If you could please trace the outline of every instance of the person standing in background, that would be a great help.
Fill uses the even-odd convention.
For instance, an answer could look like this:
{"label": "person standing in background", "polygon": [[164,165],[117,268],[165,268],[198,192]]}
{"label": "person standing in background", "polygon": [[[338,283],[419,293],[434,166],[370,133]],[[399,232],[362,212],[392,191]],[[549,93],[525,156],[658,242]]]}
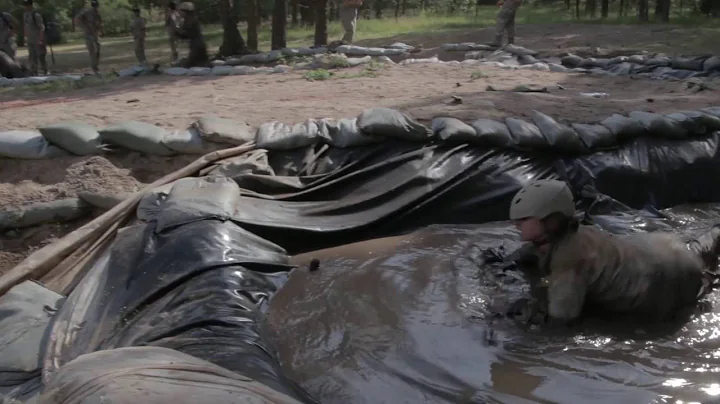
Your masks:
{"label": "person standing in background", "polygon": [[177,49],[177,27],[179,26],[178,13],[176,9],[176,3],[172,0],[168,4],[166,11],[165,20],[165,24],[168,35],[169,42],[171,53],[171,62],[176,63],[179,57]]}
{"label": "person standing in background", "polygon": [[84,33],[86,45],[90,56],[91,66],[94,73],[99,75],[100,49],[99,36],[104,35],[103,28],[102,18],[98,10],[99,6],[98,0],[90,0],[91,8],[86,9],[76,16],[75,22],[77,26],[80,26]]}
{"label": "person standing in background", "polygon": [[135,53],[138,60],[141,65],[147,65],[147,60],[145,54],[146,27],[144,18],[142,18],[140,14],[141,12],[139,7],[133,7],[133,18],[131,26],[131,31],[134,39]]}
{"label": "person standing in background", "polygon": [[358,13],[358,9],[363,5],[363,0],[343,0],[342,4],[339,10],[339,15],[345,32],[342,41],[349,44],[352,43],[355,35]]}
{"label": "person standing in background", "polygon": [[47,49],[45,39],[45,25],[42,17],[38,11],[34,9],[33,0],[23,0],[25,10],[23,15],[24,31],[28,52],[28,57],[30,65],[30,71],[31,75],[38,75],[38,63],[42,70],[43,74],[47,75],[48,71],[46,59]]}
{"label": "person standing in background", "polygon": [[19,25],[18,21],[8,12],[0,12],[0,51],[2,51],[15,61],[17,45],[15,33]]}
{"label": "person standing in background", "polygon": [[499,0],[497,4],[501,7],[497,17],[495,40],[489,45],[499,47],[503,45],[503,37],[505,32],[507,32],[508,44],[514,44],[515,36],[515,24],[516,14],[518,9],[522,3],[522,0]]}
{"label": "person standing in background", "polygon": [[184,39],[188,40],[189,52],[188,57],[180,60],[177,64],[183,67],[204,67],[208,65],[209,61],[206,44],[202,32],[202,28],[197,15],[193,2],[183,2],[178,6],[179,16],[179,24],[176,31],[178,38]]}

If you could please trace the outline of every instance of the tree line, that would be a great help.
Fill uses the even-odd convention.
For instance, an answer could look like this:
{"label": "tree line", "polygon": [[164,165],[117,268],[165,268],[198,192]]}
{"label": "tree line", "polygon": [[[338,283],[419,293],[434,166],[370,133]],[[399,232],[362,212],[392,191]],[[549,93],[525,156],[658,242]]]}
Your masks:
{"label": "tree line", "polygon": [[[263,23],[272,22],[271,49],[279,49],[286,46],[286,34],[288,25],[314,27],[314,45],[328,44],[327,23],[336,19],[342,0],[194,0],[200,19],[203,23],[223,24],[223,39],[219,54],[224,56],[255,52],[258,48],[258,30]],[[622,17],[636,15],[639,21],[671,22],[672,16],[694,14],[720,18],[720,0],[525,0],[526,6],[551,7],[561,7],[578,19],[607,19],[612,14]],[[366,0],[360,10],[360,17],[364,19],[398,17],[423,13],[428,15],[455,14],[472,15],[481,5],[495,5],[496,0]],[[130,9],[136,5],[144,9],[151,20],[161,20],[168,0],[99,0],[107,35],[125,34],[129,31],[131,19]],[[61,33],[74,31],[73,17],[86,6],[85,0],[36,0],[36,6],[57,33],[48,37],[50,44],[62,41]],[[10,11],[20,22],[23,9],[20,0],[0,0],[0,11]],[[238,26],[240,22],[246,22],[246,34],[242,35]],[[18,40],[22,45],[22,32]]]}

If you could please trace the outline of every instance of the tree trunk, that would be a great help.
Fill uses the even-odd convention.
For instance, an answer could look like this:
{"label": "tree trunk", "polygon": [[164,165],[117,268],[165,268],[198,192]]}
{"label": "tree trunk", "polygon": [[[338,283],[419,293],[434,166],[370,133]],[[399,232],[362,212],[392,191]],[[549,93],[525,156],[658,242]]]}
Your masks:
{"label": "tree trunk", "polygon": [[648,0],[638,0],[638,19],[641,21],[648,21],[649,17],[649,12],[648,8],[649,8]]}
{"label": "tree trunk", "polygon": [[596,0],[586,0],[585,9],[585,15],[588,17],[595,18],[596,14],[597,3]]}
{"label": "tree trunk", "polygon": [[401,3],[399,2],[402,0],[395,0],[395,8],[394,13],[395,19],[399,18],[400,12],[400,7]]}
{"label": "tree trunk", "polygon": [[251,52],[258,52],[258,27],[259,25],[258,4],[257,0],[248,0],[247,13],[248,13],[247,22],[247,29],[248,47]]}
{"label": "tree trunk", "polygon": [[580,20],[580,0],[576,0],[575,5],[575,15],[576,19]]}
{"label": "tree trunk", "polygon": [[307,2],[300,3],[300,17],[302,25],[309,27],[314,26],[315,22],[315,7],[313,3],[305,1]]}
{"label": "tree trunk", "polygon": [[662,22],[669,22],[670,0],[656,0],[654,17],[655,21]]}
{"label": "tree trunk", "polygon": [[271,43],[271,49],[274,50],[286,48],[286,33],[287,11],[286,0],[275,0],[272,22]]}
{"label": "tree trunk", "polygon": [[332,22],[339,18],[339,10],[337,6],[337,2],[334,0],[330,0],[329,3],[328,21]]}
{"label": "tree trunk", "polygon": [[299,9],[298,0],[291,0],[291,22],[292,26],[297,26],[299,22],[298,16],[299,12]]}
{"label": "tree trunk", "polygon": [[601,0],[601,17],[602,19],[606,19],[608,18],[609,10],[609,0]]}
{"label": "tree trunk", "polygon": [[401,13],[401,15],[405,16],[406,15],[407,7],[407,0],[402,0]]}
{"label": "tree trunk", "polygon": [[237,14],[235,9],[233,0],[220,0],[220,8],[223,18],[223,40],[219,50],[219,56],[229,56],[243,54],[247,53],[247,49],[244,41],[237,27],[238,21]]}
{"label": "tree trunk", "polygon": [[374,0],[373,5],[374,10],[376,19],[381,19],[384,5],[384,1],[382,0]]}
{"label": "tree trunk", "polygon": [[322,46],[327,45],[328,40],[327,23],[327,0],[316,0],[315,15],[315,27],[314,46]]}

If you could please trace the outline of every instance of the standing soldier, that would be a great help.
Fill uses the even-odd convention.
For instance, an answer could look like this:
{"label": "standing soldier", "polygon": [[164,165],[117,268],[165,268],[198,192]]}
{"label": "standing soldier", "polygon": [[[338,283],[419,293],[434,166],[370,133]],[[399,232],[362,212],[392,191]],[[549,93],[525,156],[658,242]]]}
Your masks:
{"label": "standing soldier", "polygon": [[522,2],[522,0],[499,0],[497,4],[502,7],[497,16],[495,41],[489,45],[498,47],[502,46],[502,41],[505,31],[507,31],[508,40],[508,44],[514,44],[515,34],[515,23],[516,13]]}
{"label": "standing soldier", "polygon": [[46,76],[48,72],[46,58],[47,50],[45,40],[45,27],[43,19],[39,12],[33,8],[33,0],[23,0],[25,10],[23,15],[24,31],[28,51],[31,75],[38,75],[38,63]]}
{"label": "standing soldier", "polygon": [[135,53],[138,60],[141,65],[147,65],[147,60],[145,54],[145,45],[146,31],[145,20],[140,15],[140,8],[135,6],[132,10],[134,14],[131,29],[135,44]]}
{"label": "standing soldier", "polygon": [[168,34],[169,42],[171,53],[171,62],[173,63],[177,62],[178,58],[177,45],[177,28],[179,24],[178,16],[178,12],[176,10],[176,5],[174,0],[171,0],[168,4],[166,11],[165,20],[166,29]]}
{"label": "standing soldier", "polygon": [[363,0],[344,0],[339,11],[339,15],[345,32],[342,41],[348,43],[348,44],[353,42],[357,24],[358,10],[363,5]]}
{"label": "standing soldier", "polygon": [[14,60],[16,56],[16,42],[15,33],[18,26],[18,22],[10,13],[4,12],[0,12],[0,49]]}
{"label": "standing soldier", "polygon": [[176,32],[178,37],[182,39],[187,39],[189,43],[189,56],[180,63],[183,67],[189,67],[206,66],[209,61],[206,45],[203,37],[200,23],[195,12],[194,4],[190,2],[183,2],[178,6],[179,16],[179,25]]}
{"label": "standing soldier", "polygon": [[75,22],[77,26],[80,26],[84,33],[86,45],[90,56],[92,70],[95,74],[99,74],[100,49],[99,36],[103,36],[103,28],[102,19],[98,9],[98,0],[91,0],[91,8],[83,10],[76,18]]}

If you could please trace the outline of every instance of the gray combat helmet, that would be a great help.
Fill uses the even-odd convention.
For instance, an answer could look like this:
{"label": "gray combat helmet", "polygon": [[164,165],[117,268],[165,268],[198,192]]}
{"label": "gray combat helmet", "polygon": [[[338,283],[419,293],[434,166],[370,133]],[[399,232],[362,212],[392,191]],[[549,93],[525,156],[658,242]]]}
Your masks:
{"label": "gray combat helmet", "polygon": [[195,7],[193,3],[191,2],[183,2],[177,6],[177,10],[182,11],[186,11],[191,12],[195,10]]}
{"label": "gray combat helmet", "polygon": [[540,219],[545,218],[554,213],[559,213],[569,217],[575,216],[575,208],[572,194],[565,182],[554,180],[540,180],[531,183],[523,187],[513,198],[510,207],[510,220],[518,220],[532,217]]}

